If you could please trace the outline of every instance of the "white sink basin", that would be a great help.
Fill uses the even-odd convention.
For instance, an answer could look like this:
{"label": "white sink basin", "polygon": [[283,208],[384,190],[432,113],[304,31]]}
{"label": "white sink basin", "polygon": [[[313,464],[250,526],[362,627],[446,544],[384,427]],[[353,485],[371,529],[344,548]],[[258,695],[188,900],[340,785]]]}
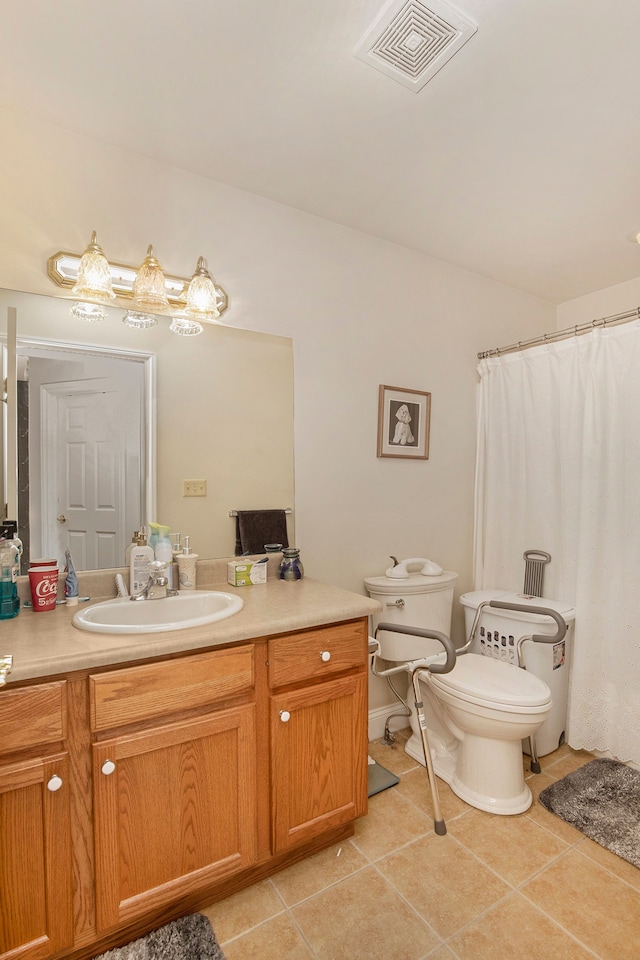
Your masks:
{"label": "white sink basin", "polygon": [[72,621],[77,628],[91,632],[114,634],[140,634],[179,630],[216,622],[237,613],[243,606],[243,600],[235,594],[213,591],[194,591],[154,600],[133,601],[127,597],[101,602],[77,612]]}

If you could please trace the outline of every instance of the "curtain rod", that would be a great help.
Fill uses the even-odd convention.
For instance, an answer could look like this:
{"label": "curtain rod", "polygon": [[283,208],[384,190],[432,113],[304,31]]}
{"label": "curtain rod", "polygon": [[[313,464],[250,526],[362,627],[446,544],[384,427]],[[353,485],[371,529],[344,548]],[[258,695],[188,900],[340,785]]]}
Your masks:
{"label": "curtain rod", "polygon": [[519,351],[533,346],[565,339],[571,336],[578,336],[587,333],[600,326],[612,325],[628,321],[632,319],[640,319],[640,306],[631,311],[597,319],[558,331],[550,334],[546,334],[498,348],[494,348],[477,354],[477,359],[482,359]]}

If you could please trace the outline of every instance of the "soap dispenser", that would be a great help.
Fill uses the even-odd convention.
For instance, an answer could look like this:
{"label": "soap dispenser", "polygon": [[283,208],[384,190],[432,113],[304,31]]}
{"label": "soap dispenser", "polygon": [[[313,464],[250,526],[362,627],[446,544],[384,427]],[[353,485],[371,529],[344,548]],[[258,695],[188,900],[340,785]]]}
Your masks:
{"label": "soap dispenser", "polygon": [[141,592],[147,585],[149,578],[150,564],[154,559],[154,552],[152,548],[147,545],[146,539],[141,531],[136,544],[132,546],[130,557],[130,594],[134,595]]}
{"label": "soap dispenser", "polygon": [[177,558],[179,577],[179,590],[191,590],[196,588],[196,562],[199,556],[191,552],[189,536],[184,536],[183,551]]}

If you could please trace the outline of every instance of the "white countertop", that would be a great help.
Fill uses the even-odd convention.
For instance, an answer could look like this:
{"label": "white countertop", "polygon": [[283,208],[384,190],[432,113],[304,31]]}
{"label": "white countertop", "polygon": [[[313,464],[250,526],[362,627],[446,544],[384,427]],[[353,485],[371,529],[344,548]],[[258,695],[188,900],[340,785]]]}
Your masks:
{"label": "white countertop", "polygon": [[[267,583],[235,588],[226,583],[198,583],[202,588],[238,593],[245,603],[239,613],[213,624],[181,630],[142,635],[115,635],[91,633],[77,628],[70,623],[78,607],[58,606],[50,612],[36,613],[24,607],[16,618],[0,622],[0,655],[13,655],[13,668],[7,679],[8,685],[29,679],[51,676],[103,666],[162,656],[288,632],[369,615],[380,611],[379,602],[308,578],[290,583],[270,576]],[[106,598],[95,593],[96,601]]]}

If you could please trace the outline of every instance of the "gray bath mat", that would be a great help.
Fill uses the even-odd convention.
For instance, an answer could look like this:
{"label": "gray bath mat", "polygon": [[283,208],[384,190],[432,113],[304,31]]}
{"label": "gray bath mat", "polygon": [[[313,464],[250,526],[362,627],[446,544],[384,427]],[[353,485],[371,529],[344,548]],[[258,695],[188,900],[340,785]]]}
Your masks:
{"label": "gray bath mat", "polygon": [[370,797],[382,791],[399,783],[399,778],[385,768],[369,757],[368,768],[368,796]]}
{"label": "gray bath mat", "polygon": [[620,857],[640,868],[640,772],[618,761],[604,758],[594,760],[546,788],[539,795],[540,802],[550,811]]}
{"label": "gray bath mat", "polygon": [[201,914],[194,914],[174,921],[125,946],[114,949],[102,954],[97,960],[226,960],[218,943],[208,918]]}

